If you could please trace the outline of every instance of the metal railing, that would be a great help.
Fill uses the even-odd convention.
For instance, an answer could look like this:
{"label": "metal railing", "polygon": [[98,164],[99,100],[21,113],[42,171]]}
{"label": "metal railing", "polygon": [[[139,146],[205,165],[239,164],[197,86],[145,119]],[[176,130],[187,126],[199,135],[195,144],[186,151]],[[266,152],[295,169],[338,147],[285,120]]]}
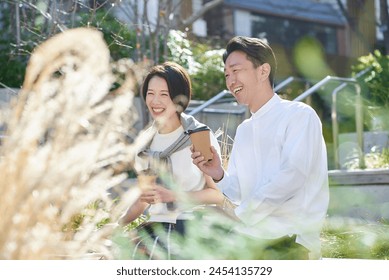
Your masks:
{"label": "metal railing", "polygon": [[355,78],[343,78],[331,76],[328,76],[323,79],[294,99],[296,101],[301,101],[314,93],[319,89],[328,83],[334,81],[342,83],[332,91],[331,118],[333,137],[334,155],[334,159],[335,169],[339,169],[339,139],[338,141],[339,133],[339,125],[337,115],[337,97],[339,92],[351,84],[355,87],[356,96],[355,109],[355,119],[356,125],[357,143],[359,148],[358,151],[359,167],[364,169],[365,165],[364,154],[363,119],[363,104],[361,94],[361,90],[360,86],[356,80],[371,70],[371,68],[368,68],[356,74]]}
{"label": "metal railing", "polygon": [[[365,165],[364,156],[363,148],[364,150],[363,125],[363,110],[361,94],[361,89],[355,80],[354,84],[356,92],[356,100],[355,104],[356,108],[355,119],[356,125],[357,141],[359,149],[358,150],[359,167],[364,169]],[[333,137],[334,155],[334,159],[335,169],[340,169],[339,146],[339,125],[337,115],[337,97],[339,92],[343,89],[347,87],[348,83],[343,83],[333,90],[332,95],[331,116]]]}
{"label": "metal railing", "polygon": [[231,93],[227,90],[224,90],[218,93],[218,94],[214,96],[210,99],[205,102],[192,110],[187,114],[192,115],[194,115],[200,112],[206,108],[207,107],[211,105],[225,96],[226,95]]}
{"label": "metal railing", "polygon": [[314,93],[320,88],[330,82],[334,81],[343,82],[341,85],[336,88],[332,93],[331,116],[332,127],[333,137],[333,148],[335,169],[339,169],[339,148],[338,150],[339,143],[338,139],[339,133],[339,127],[337,117],[337,96],[340,91],[350,84],[354,84],[356,91],[355,114],[356,126],[357,140],[359,149],[358,150],[358,156],[360,169],[364,167],[364,160],[363,147],[364,143],[363,134],[363,111],[360,91],[360,87],[357,82],[355,78],[344,78],[328,76],[322,80],[293,100],[297,101],[301,101]]}
{"label": "metal railing", "polygon": [[278,92],[279,91],[290,84],[291,83],[295,81],[303,81],[306,83],[304,84],[309,84],[307,80],[302,78],[291,76],[289,76],[289,77],[282,81],[274,87],[274,92]]}
{"label": "metal railing", "polygon": [[284,80],[274,87],[274,91],[276,92],[280,90],[292,82],[296,79],[296,77],[290,76]]}

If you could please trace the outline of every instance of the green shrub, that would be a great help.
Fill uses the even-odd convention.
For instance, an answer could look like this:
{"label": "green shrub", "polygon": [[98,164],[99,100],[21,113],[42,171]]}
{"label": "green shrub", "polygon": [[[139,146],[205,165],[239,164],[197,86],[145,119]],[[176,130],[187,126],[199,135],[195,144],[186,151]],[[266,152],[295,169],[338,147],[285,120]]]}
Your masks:
{"label": "green shrub", "polygon": [[389,86],[389,55],[382,55],[379,50],[376,50],[368,55],[360,57],[357,64],[352,67],[354,73],[357,73],[365,69],[372,68],[369,72],[358,79],[362,87],[362,94],[365,98],[368,105],[389,108],[389,94],[388,90]]}
{"label": "green shrub", "polygon": [[197,70],[192,76],[193,82],[193,90],[195,99],[205,100],[209,99],[218,93],[226,88],[224,74],[224,65],[222,59],[222,54],[225,50],[214,50],[207,48],[204,44],[197,47],[199,50],[197,54],[197,60],[200,65]]}
{"label": "green shrub", "polygon": [[185,67],[191,75],[193,92],[193,99],[200,100],[208,100],[225,88],[224,70],[224,65],[222,59],[222,54],[224,50],[216,50],[205,44],[197,43],[188,40],[185,33],[175,30],[170,32],[169,41],[168,45],[170,50],[169,59],[178,63]]}
{"label": "green shrub", "polygon": [[12,54],[12,46],[7,48],[0,48],[2,50],[0,53],[0,88],[5,86],[13,88],[20,88],[23,82],[24,78],[25,70],[27,63],[27,57],[19,57]]}
{"label": "green shrub", "polygon": [[388,225],[383,222],[369,223],[366,221],[350,221],[343,219],[328,218],[325,226],[322,232],[322,254],[324,258],[337,258],[360,259],[389,259],[389,242]]}
{"label": "green shrub", "polygon": [[76,23],[78,27],[83,27],[87,26],[96,28],[103,33],[104,39],[108,46],[111,56],[114,61],[118,60],[122,58],[130,58],[134,59],[136,55],[136,35],[135,30],[129,29],[126,25],[119,21],[114,17],[110,14],[103,10],[97,10],[91,18],[91,12],[88,11],[80,14],[78,22]]}

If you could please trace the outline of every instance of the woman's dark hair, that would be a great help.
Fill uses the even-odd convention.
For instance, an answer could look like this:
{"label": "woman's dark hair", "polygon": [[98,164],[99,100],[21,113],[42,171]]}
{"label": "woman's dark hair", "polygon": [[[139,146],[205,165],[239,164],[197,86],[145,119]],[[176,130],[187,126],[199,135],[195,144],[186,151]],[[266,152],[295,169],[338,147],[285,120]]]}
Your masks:
{"label": "woman's dark hair", "polygon": [[276,60],[274,53],[272,49],[266,42],[262,40],[257,38],[253,38],[242,36],[236,36],[231,39],[226,46],[226,50],[223,55],[223,60],[225,64],[227,58],[232,52],[237,51],[242,51],[247,55],[247,59],[251,61],[256,68],[265,63],[268,63],[271,67],[271,71],[269,75],[269,79],[272,86],[274,85],[274,78],[276,70],[277,65]]}
{"label": "woman's dark hair", "polygon": [[145,101],[147,95],[148,87],[150,80],[155,76],[163,78],[167,83],[168,88],[170,97],[172,99],[173,103],[177,105],[177,111],[179,114],[186,110],[187,107],[191,98],[192,89],[191,86],[191,81],[188,73],[183,67],[176,63],[172,62],[166,62],[159,65],[153,66],[149,72],[144,80],[142,87],[142,95]]}

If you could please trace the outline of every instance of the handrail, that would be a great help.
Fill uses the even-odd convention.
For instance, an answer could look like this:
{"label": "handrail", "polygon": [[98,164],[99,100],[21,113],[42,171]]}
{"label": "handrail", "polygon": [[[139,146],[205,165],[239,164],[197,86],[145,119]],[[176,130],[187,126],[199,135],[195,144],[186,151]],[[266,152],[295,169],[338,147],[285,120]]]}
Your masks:
{"label": "handrail", "polygon": [[6,85],[0,82],[0,86],[1,86],[5,89],[9,90],[10,93],[14,95],[17,95],[19,90],[20,90],[19,88],[17,92],[14,88],[9,87]]}
{"label": "handrail", "polygon": [[188,113],[190,115],[194,115],[200,112],[205,108],[216,102],[218,100],[225,96],[226,95],[231,93],[227,90],[223,90],[201,105],[195,108]]}
{"label": "handrail", "polygon": [[304,92],[293,100],[297,101],[301,101],[303,100],[317,91],[318,89],[326,84],[331,81],[335,81],[352,82],[356,82],[355,78],[344,78],[333,76],[326,76],[326,77]]}
{"label": "handrail", "polygon": [[[347,86],[347,82],[357,82],[356,79],[362,76],[372,69],[372,67],[369,67],[357,73],[354,78],[344,78],[333,76],[327,76],[316,84],[310,88],[294,99],[296,101],[300,101],[304,99],[312,94],[318,89],[322,86],[323,86],[327,83],[332,80],[339,81],[344,81]],[[346,85],[341,84],[344,86]]]}
{"label": "handrail", "polygon": [[284,80],[274,87],[274,92],[277,92],[291,83],[296,80],[305,81],[307,83],[308,81],[302,78],[291,76],[290,76]]}
{"label": "handrail", "polygon": [[278,85],[274,87],[274,92],[276,92],[280,90],[284,87],[289,84],[296,79],[294,78],[296,77],[290,76],[284,80],[278,84]]}
{"label": "handrail", "polygon": [[[356,126],[357,140],[359,148],[358,151],[359,165],[360,169],[365,167],[365,163],[363,149],[364,145],[363,130],[363,117],[361,91],[360,85],[357,83],[354,84],[356,91],[356,101],[355,105],[356,107],[355,116]],[[340,168],[339,161],[338,139],[339,133],[339,127],[337,119],[337,96],[339,92],[347,86],[347,83],[344,83],[339,86],[333,90],[332,94],[332,98],[331,115],[333,136],[334,156],[335,168],[338,169]]]}
{"label": "handrail", "polygon": [[[355,87],[357,94],[356,99],[357,97],[356,104],[356,120],[357,139],[358,145],[361,149],[358,150],[359,160],[359,164],[360,168],[365,168],[365,162],[363,154],[364,139],[363,138],[363,119],[362,106],[361,89],[359,84],[355,82]],[[339,127],[337,119],[337,109],[336,111],[337,103],[337,94],[349,84],[345,82],[333,90],[332,95],[332,101],[331,114],[333,135],[333,139],[334,147],[338,147],[338,143]],[[338,149],[334,149],[334,155],[335,167],[339,169],[339,153]],[[356,79],[362,76],[372,69],[372,67],[369,67],[359,72],[355,75],[355,79]]]}
{"label": "handrail", "polygon": [[365,74],[373,68],[370,67],[363,70],[356,74],[354,78],[343,78],[331,76],[326,77],[294,99],[296,101],[300,101],[306,98],[314,93],[318,89],[326,84],[331,81],[343,81],[343,83],[333,90],[332,94],[332,98],[331,115],[333,135],[334,155],[335,167],[339,169],[339,161],[338,140],[339,128],[337,120],[337,113],[336,109],[337,101],[337,94],[348,85],[351,83],[353,83],[356,89],[356,103],[355,116],[356,126],[357,140],[359,148],[358,152],[359,164],[359,168],[364,168],[365,164],[363,148],[364,144],[363,133],[363,112],[361,92],[361,88],[356,79],[360,77]]}
{"label": "handrail", "polygon": [[[339,81],[344,82],[334,90],[332,94],[332,105],[331,118],[333,127],[333,139],[335,168],[339,168],[338,140],[338,129],[336,109],[336,100],[337,94],[341,89],[345,88],[348,83],[356,84],[357,80],[354,78],[345,78],[330,76],[326,76],[326,77],[294,99],[296,101],[300,101],[306,98],[314,93],[318,89],[323,86],[329,82],[334,81]],[[361,102],[357,101],[356,104],[356,130],[358,142],[359,150],[363,151],[363,126],[360,125],[359,122],[363,122],[363,118]],[[359,161],[359,165],[361,169],[364,165],[364,157],[363,152],[358,152]],[[361,99],[360,94],[360,90],[357,90],[357,94],[356,99],[359,100]]]}

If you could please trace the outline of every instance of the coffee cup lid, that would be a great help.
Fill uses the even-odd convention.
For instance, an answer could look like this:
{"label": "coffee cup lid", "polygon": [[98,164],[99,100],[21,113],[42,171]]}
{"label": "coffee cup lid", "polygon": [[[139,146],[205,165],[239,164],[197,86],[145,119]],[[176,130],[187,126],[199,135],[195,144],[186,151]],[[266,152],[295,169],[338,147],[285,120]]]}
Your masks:
{"label": "coffee cup lid", "polygon": [[140,170],[142,171],[138,172],[138,175],[146,175],[151,176],[156,175],[156,172],[153,170],[149,168],[148,169]]}
{"label": "coffee cup lid", "polygon": [[189,130],[185,131],[185,134],[191,135],[190,134],[202,131],[207,131],[211,129],[207,126],[203,126],[192,130]]}

